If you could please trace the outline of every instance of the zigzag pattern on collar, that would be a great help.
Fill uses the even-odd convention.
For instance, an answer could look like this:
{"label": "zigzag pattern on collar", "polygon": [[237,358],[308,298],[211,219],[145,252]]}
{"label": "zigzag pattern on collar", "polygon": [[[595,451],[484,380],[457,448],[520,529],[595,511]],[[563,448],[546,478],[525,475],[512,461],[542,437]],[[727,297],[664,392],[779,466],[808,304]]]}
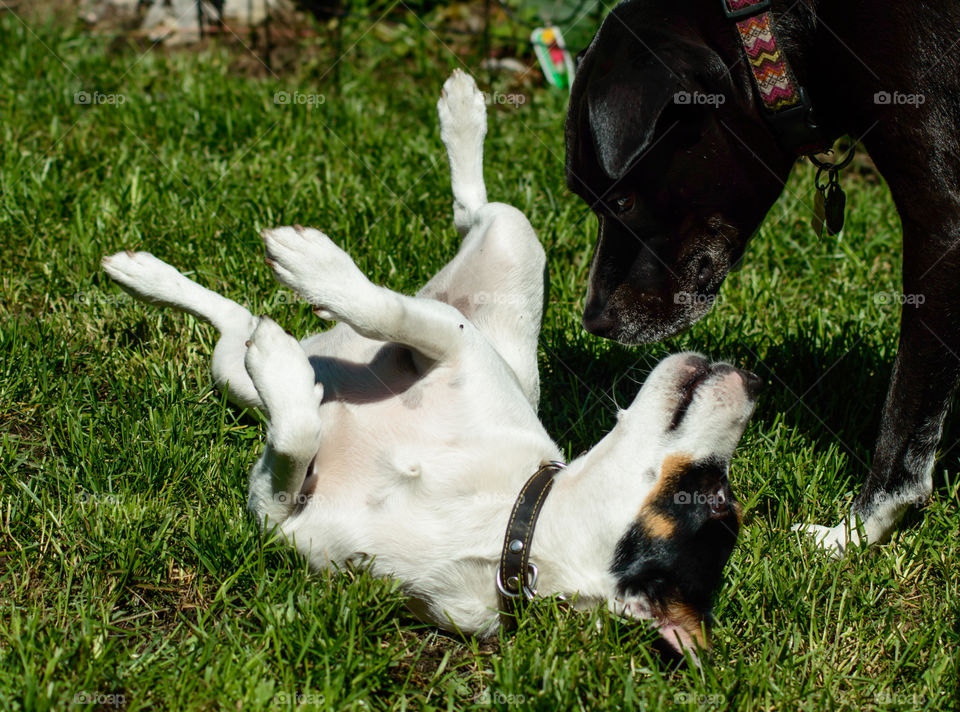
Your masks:
{"label": "zigzag pattern on collar", "polygon": [[[737,21],[736,25],[751,68],[758,92],[766,110],[771,112],[775,112],[798,105],[801,101],[797,85],[786,59],[781,52],[772,28],[772,16],[768,9]],[[731,11],[740,11],[755,5],[761,4],[762,0],[725,0]]]}

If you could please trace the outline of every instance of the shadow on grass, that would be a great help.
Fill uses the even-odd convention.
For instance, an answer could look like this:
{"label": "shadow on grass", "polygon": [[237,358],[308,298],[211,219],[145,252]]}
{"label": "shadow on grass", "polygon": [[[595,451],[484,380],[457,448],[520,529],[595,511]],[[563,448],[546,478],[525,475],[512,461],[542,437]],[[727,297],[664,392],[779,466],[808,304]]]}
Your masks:
{"label": "shadow on grass", "polygon": [[[724,358],[759,375],[766,383],[753,418],[767,431],[779,419],[787,426],[794,429],[817,451],[836,446],[848,457],[856,477],[864,477],[870,464],[895,353],[896,341],[879,348],[868,326],[853,321],[843,324],[837,334],[819,337],[795,335],[774,343],[767,338],[746,339],[725,345]],[[551,435],[575,454],[591,448],[615,423],[615,408],[629,405],[657,361],[679,350],[696,350],[709,354],[717,346],[707,338],[685,337],[676,345],[669,343],[630,348],[610,343],[589,343],[594,337],[586,335],[569,338],[558,337],[544,348],[546,355],[541,364],[541,417]],[[940,449],[935,486],[943,486],[943,469],[960,467],[960,419],[949,416]]]}

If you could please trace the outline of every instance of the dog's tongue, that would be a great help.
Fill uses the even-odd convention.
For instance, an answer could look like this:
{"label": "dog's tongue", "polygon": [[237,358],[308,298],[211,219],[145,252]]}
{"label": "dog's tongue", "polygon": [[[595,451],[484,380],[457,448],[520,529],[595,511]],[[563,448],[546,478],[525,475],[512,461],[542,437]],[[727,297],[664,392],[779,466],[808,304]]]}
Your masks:
{"label": "dog's tongue", "polygon": [[689,615],[686,610],[678,615],[671,615],[670,611],[665,618],[659,620],[656,626],[661,636],[681,657],[685,652],[689,652],[695,665],[701,667],[698,651],[709,649],[709,645],[700,626],[700,621]]}

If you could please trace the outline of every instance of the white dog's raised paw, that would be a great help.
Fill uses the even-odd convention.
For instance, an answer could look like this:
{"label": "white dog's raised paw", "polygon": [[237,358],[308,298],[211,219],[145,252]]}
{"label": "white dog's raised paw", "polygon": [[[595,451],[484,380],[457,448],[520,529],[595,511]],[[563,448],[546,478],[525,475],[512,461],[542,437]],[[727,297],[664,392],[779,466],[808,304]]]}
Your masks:
{"label": "white dog's raised paw", "polygon": [[188,279],[173,267],[147,252],[135,252],[129,250],[102,257],[101,264],[106,273],[125,290],[141,301],[164,306],[174,304],[179,293]]}
{"label": "white dog's raised paw", "polygon": [[841,523],[833,527],[827,527],[820,525],[804,523],[797,523],[790,529],[806,535],[812,539],[819,549],[833,557],[840,558],[851,545],[855,546],[860,542],[856,530],[851,533],[845,521]]}
{"label": "white dog's raised paw", "polygon": [[305,298],[327,317],[336,318],[342,306],[350,302],[351,297],[357,297],[371,285],[349,255],[336,245],[327,235],[316,229],[293,226],[269,229],[262,232],[267,254],[267,261],[279,281]]}
{"label": "white dog's raised paw", "polygon": [[318,382],[305,352],[296,339],[287,333],[275,322],[267,317],[261,317],[256,328],[247,343],[247,350],[244,361],[246,369],[272,420],[282,413],[300,413],[303,409],[314,412],[318,409],[323,395],[323,386]]}
{"label": "white dog's raised paw", "polygon": [[437,106],[441,129],[441,138],[449,148],[451,141],[466,141],[473,144],[482,143],[486,130],[486,109],[484,95],[479,91],[473,78],[468,74],[456,68],[444,84]]}

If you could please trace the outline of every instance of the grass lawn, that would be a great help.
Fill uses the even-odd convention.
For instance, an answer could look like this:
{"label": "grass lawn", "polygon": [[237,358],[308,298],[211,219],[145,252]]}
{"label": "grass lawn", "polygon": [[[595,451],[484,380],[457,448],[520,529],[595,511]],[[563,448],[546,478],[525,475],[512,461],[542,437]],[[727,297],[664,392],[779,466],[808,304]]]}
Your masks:
{"label": "grass lawn", "polygon": [[[564,185],[562,124],[567,97],[544,89],[483,85],[492,92],[524,92],[525,102],[493,103],[485,154],[488,192],[526,212],[547,250],[553,282],[541,341],[542,419],[569,456],[585,450],[605,432],[659,357],[693,348],[757,371],[769,383],[733,463],[733,488],[746,507],[746,524],[717,600],[714,658],[702,670],[663,670],[650,653],[651,634],[596,613],[567,613],[546,605],[515,634],[486,644],[444,636],[411,620],[395,587],[356,571],[333,576],[312,573],[285,543],[261,537],[245,507],[246,477],[265,436],[259,420],[226,405],[209,380],[214,331],[187,317],[134,303],[104,277],[98,260],[122,248],[146,249],[302,336],[320,327],[308,307],[277,286],[262,258],[259,229],[294,222],[322,228],[348,249],[372,280],[410,294],[457,250],[447,170],[434,109],[442,80],[460,61],[439,38],[420,30],[398,60],[397,43],[357,22],[347,28],[338,86],[326,71],[335,57],[326,46],[282,75],[240,70],[236,52],[215,46],[197,51],[149,51],[84,33],[67,22],[0,12],[0,601],[0,708],[5,709],[369,709],[688,709],[789,710],[956,709],[960,661],[960,540],[958,536],[958,429],[947,430],[932,502],[885,546],[838,561],[820,556],[788,529],[796,521],[836,524],[867,469],[898,331],[900,224],[884,183],[864,165],[844,176],[849,208],[842,238],[816,240],[809,227],[813,170],[801,164],[709,316],[681,337],[647,348],[626,348],[585,335],[578,324],[596,221]],[[278,105],[277,91],[308,98]]]}

